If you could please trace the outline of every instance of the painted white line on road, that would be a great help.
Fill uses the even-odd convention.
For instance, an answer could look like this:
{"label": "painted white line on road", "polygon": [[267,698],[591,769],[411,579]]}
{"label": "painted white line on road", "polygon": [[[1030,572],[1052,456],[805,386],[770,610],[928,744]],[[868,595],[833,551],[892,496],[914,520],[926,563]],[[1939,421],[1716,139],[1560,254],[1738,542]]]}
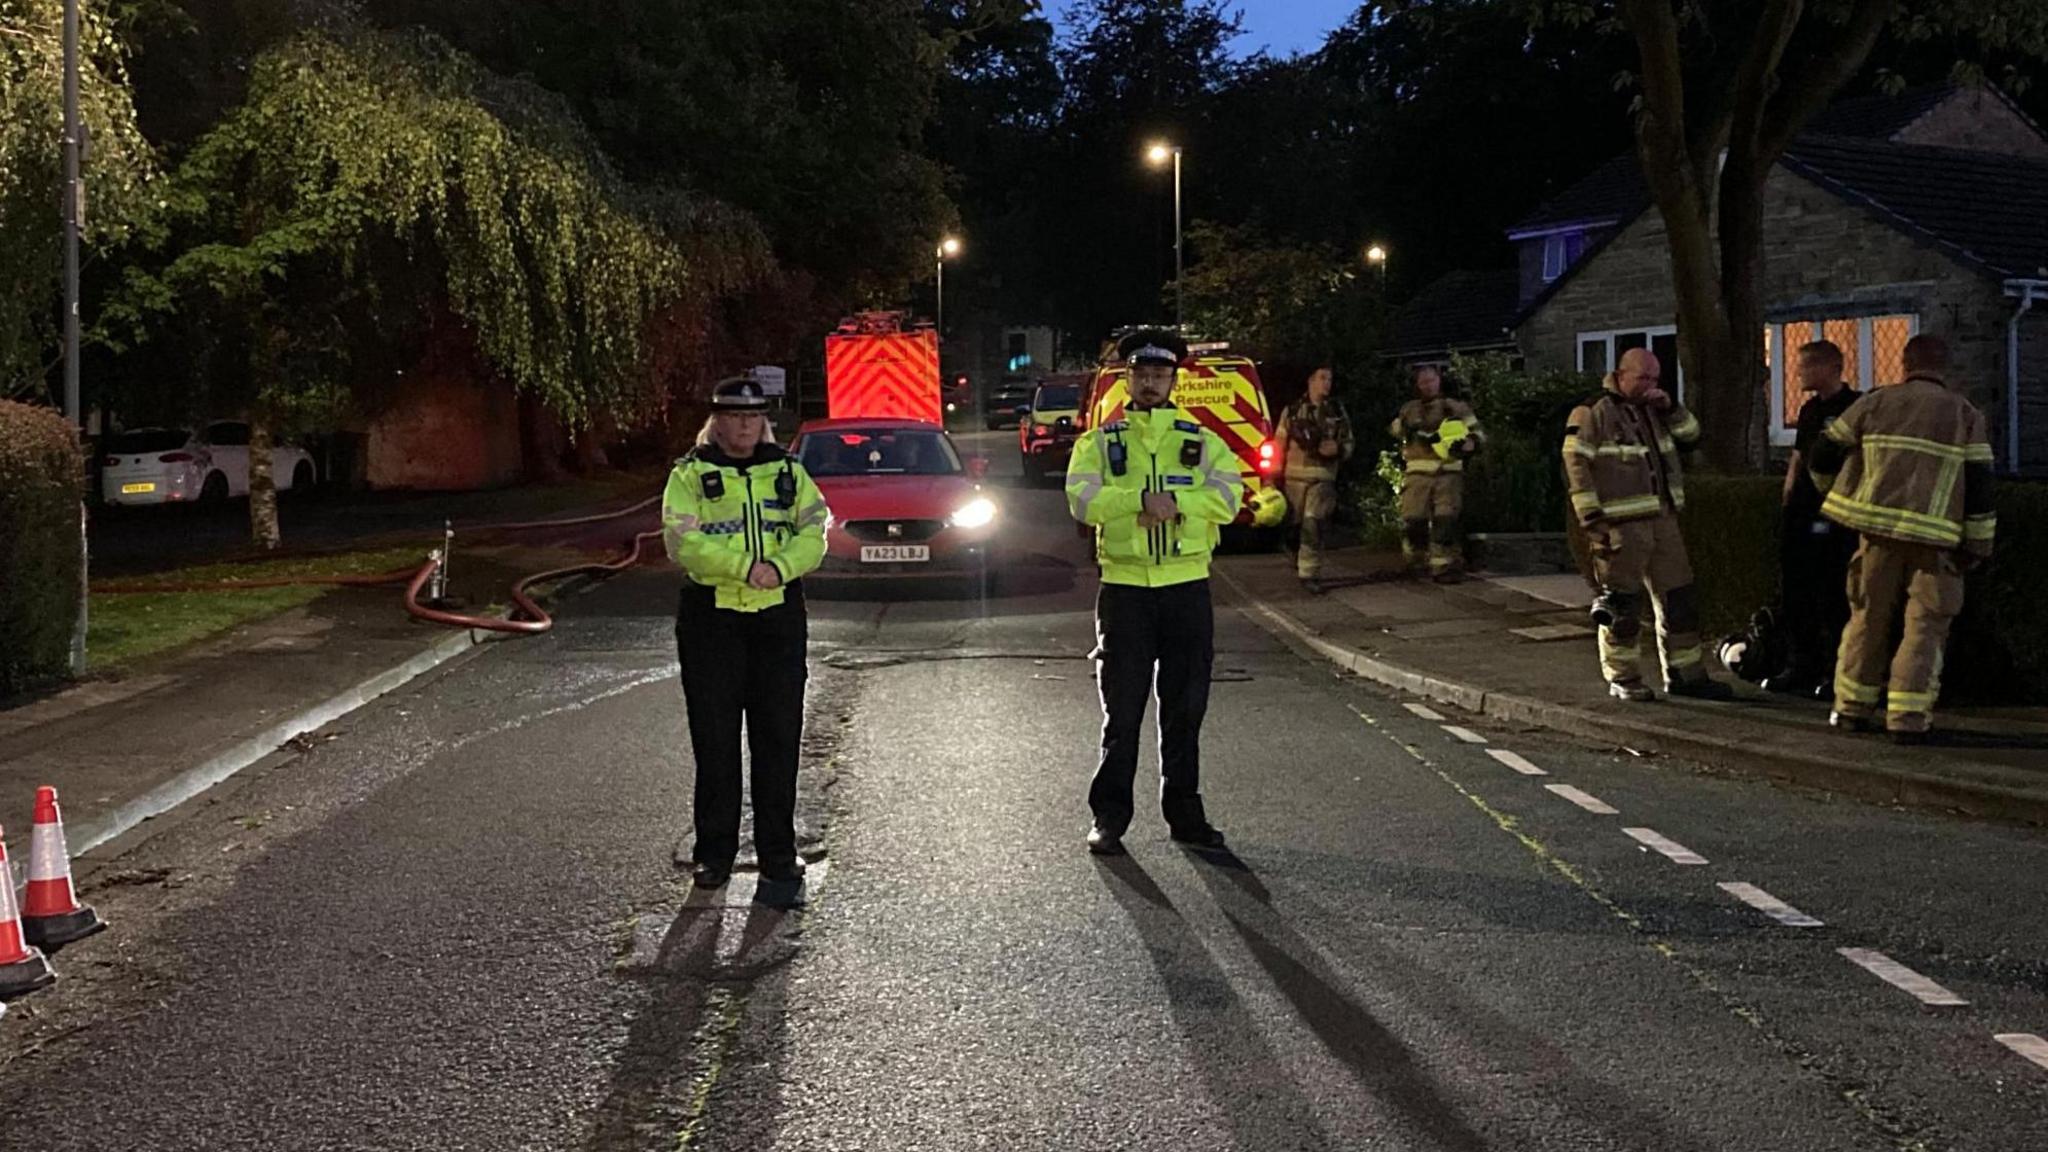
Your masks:
{"label": "painted white line on road", "polygon": [[1441,726],[1446,733],[1463,742],[1471,744],[1487,744],[1487,739],[1483,736],[1464,727],[1446,724]]}
{"label": "painted white line on road", "polygon": [[1547,790],[1589,812],[1601,815],[1617,815],[1619,811],[1600,799],[1570,785],[1553,784],[1545,786]]}
{"label": "painted white line on road", "polygon": [[1637,827],[1623,829],[1624,833],[1633,839],[1665,856],[1675,863],[1683,865],[1704,865],[1708,863],[1706,858],[1649,828]]}
{"label": "painted white line on road", "polygon": [[2037,1035],[2024,1033],[1995,1034],[1994,1039],[2003,1044],[2019,1055],[2044,1069],[2048,1069],[2048,1040]]}
{"label": "painted white line on road", "polygon": [[1910,969],[1878,951],[1866,949],[1840,948],[1837,953],[1888,983],[1912,995],[1924,1004],[1935,1006],[1966,1006],[1968,1001],[1930,979]]}
{"label": "painted white line on road", "polygon": [[1722,882],[1717,886],[1781,924],[1791,927],[1824,927],[1822,921],[1803,912],[1754,885],[1743,882]]}
{"label": "painted white line on road", "polygon": [[1548,774],[1545,770],[1537,766],[1516,752],[1488,747],[1487,754],[1504,765],[1523,775],[1530,776],[1543,776]]}
{"label": "painted white line on road", "polygon": [[1444,715],[1425,705],[1417,703],[1405,703],[1404,707],[1414,715],[1424,720],[1434,722],[1441,722],[1447,719]]}

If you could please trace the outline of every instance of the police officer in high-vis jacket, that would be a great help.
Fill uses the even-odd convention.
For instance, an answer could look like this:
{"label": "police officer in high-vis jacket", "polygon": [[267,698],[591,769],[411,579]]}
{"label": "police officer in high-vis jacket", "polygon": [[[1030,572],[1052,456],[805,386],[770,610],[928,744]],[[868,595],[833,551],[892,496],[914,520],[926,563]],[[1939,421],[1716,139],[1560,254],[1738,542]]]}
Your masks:
{"label": "police officer in high-vis jacket", "polygon": [[1133,789],[1141,723],[1156,680],[1162,772],[1161,806],[1173,840],[1199,848],[1221,849],[1225,838],[1207,820],[1199,789],[1199,732],[1207,706],[1213,654],[1213,616],[1208,576],[1221,525],[1233,521],[1241,505],[1243,480],[1238,457],[1221,439],[1171,402],[1179,365],[1187,355],[1186,343],[1168,331],[1142,330],[1121,340],[1117,351],[1128,367],[1130,402],[1119,417],[1090,429],[1075,443],[1065,487],[1072,516],[1094,529],[1101,580],[1096,612],[1096,667],[1104,717],[1100,761],[1089,793],[1094,825],[1086,840],[1091,853],[1122,855],[1121,839],[1134,814]]}
{"label": "police officer in high-vis jacket", "polygon": [[663,497],[663,526],[666,551],[686,572],[678,607],[676,633],[696,776],[694,801],[696,885],[712,889],[727,883],[739,848],[742,724],[750,757],[756,852],[763,881],[791,885],[802,878],[793,823],[806,678],[807,621],[801,578],[821,564],[825,550],[826,502],[800,463],[771,441],[764,391],[752,378],[723,380],[714,390],[711,415],[693,452],[676,462]]}

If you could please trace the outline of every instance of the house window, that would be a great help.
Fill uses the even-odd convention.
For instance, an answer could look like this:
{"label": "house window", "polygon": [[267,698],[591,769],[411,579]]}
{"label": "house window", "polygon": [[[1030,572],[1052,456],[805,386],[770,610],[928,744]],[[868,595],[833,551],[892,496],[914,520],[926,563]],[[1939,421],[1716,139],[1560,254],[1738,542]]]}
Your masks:
{"label": "house window", "polygon": [[1679,360],[1676,327],[1667,326],[1579,333],[1577,370],[1588,374],[1604,375],[1617,365],[1622,354],[1632,349],[1647,348],[1655,354],[1661,364],[1663,384],[1682,403],[1685,399],[1684,376]]}
{"label": "house window", "polygon": [[1562,276],[1568,265],[1567,243],[1565,234],[1553,234],[1544,239],[1542,278],[1546,284],[1553,282]]}
{"label": "house window", "polygon": [[[1797,354],[1800,347],[1812,341],[1826,339],[1836,344],[1843,352],[1845,377],[1855,387],[1862,391],[1904,379],[1903,353],[1906,341],[1918,332],[1919,317],[1911,313],[1796,321],[1766,326],[1766,363],[1771,375],[1772,443],[1782,446],[1793,443],[1798,416],[1806,398],[1797,377]],[[1783,355],[1769,355],[1770,349],[1783,349]]]}

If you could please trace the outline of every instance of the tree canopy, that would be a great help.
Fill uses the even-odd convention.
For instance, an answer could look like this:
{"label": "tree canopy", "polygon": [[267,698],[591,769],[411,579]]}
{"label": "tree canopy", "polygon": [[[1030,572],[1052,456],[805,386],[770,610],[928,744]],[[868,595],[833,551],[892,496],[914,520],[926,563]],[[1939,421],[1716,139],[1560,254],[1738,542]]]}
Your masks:
{"label": "tree canopy", "polygon": [[[8,254],[0,263],[0,395],[37,393],[44,386],[60,329],[62,141],[62,0],[0,0],[0,251]],[[80,106],[91,150],[92,169],[83,240],[95,253],[124,242],[150,219],[158,171],[153,150],[138,129],[124,70],[125,46],[104,17],[88,6],[82,17]]]}

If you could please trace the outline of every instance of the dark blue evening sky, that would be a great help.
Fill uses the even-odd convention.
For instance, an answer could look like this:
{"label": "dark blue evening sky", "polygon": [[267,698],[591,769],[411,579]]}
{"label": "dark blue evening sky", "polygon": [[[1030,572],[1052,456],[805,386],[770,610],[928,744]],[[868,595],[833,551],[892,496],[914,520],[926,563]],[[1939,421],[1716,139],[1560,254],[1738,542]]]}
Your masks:
{"label": "dark blue evening sky", "polygon": [[[1248,55],[1262,48],[1277,56],[1316,50],[1328,32],[1345,22],[1358,7],[1356,0],[1240,0],[1233,6],[1241,10],[1244,33],[1231,47],[1238,55]],[[1081,6],[1080,0],[1043,0],[1045,9],[1064,33],[1067,11]]]}

